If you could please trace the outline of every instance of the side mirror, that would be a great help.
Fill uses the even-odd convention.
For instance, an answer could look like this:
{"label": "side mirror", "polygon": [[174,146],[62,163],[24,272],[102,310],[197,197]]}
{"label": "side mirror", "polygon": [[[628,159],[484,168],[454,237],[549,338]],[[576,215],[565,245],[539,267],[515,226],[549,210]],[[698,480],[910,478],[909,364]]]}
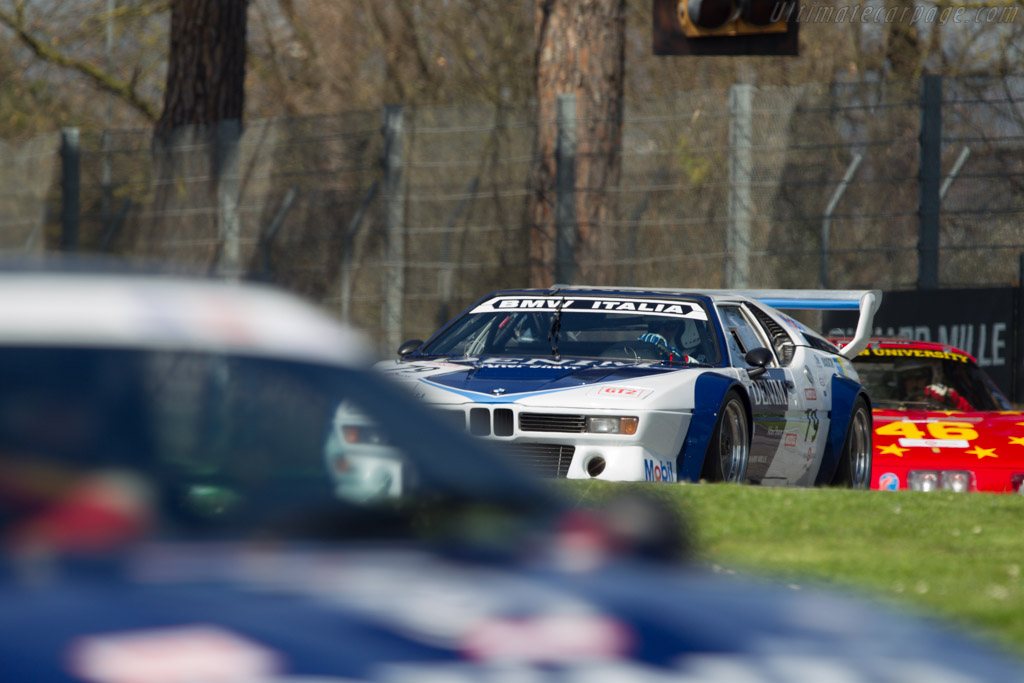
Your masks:
{"label": "side mirror", "polygon": [[423,344],[423,341],[418,339],[411,339],[402,343],[398,348],[397,352],[399,357],[403,357],[415,351]]}
{"label": "side mirror", "polygon": [[745,354],[745,361],[749,364],[755,367],[748,370],[749,377],[753,379],[758,377],[766,372],[766,366],[772,361],[772,354],[767,348],[761,347],[756,347]]}

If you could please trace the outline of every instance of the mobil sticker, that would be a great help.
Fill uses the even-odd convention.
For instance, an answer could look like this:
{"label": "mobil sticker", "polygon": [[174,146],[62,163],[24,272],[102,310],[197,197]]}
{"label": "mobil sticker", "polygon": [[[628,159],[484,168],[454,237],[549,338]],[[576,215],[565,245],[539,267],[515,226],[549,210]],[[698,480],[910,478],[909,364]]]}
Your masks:
{"label": "mobil sticker", "polygon": [[665,461],[644,458],[645,481],[658,482],[675,482],[674,463],[670,461]]}

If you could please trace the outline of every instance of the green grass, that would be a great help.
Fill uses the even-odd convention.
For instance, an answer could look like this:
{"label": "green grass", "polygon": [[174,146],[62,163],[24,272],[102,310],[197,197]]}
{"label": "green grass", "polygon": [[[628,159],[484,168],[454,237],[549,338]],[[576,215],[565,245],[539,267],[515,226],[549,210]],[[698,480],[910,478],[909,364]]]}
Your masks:
{"label": "green grass", "polygon": [[765,576],[798,586],[827,586],[849,588],[928,615],[945,617],[1024,655],[1024,496],[976,494],[858,491],[831,489],[787,489],[747,486],[692,484],[679,486],[570,481],[558,484],[581,506],[596,505],[611,496],[625,492],[643,492],[671,505],[687,524],[697,561],[727,571]]}

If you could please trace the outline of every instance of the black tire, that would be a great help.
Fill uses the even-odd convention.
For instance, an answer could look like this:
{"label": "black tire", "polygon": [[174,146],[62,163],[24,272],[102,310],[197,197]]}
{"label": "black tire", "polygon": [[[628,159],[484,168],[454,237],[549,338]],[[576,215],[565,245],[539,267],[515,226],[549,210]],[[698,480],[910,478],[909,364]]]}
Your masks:
{"label": "black tire", "polygon": [[743,400],[735,390],[730,390],[725,396],[705,457],[701,477],[710,482],[742,483],[745,481],[750,451],[751,433],[748,415]]}
{"label": "black tire", "polygon": [[870,489],[872,470],[872,440],[870,408],[864,398],[858,398],[853,410],[845,438],[841,456],[832,481],[833,486],[857,489]]}

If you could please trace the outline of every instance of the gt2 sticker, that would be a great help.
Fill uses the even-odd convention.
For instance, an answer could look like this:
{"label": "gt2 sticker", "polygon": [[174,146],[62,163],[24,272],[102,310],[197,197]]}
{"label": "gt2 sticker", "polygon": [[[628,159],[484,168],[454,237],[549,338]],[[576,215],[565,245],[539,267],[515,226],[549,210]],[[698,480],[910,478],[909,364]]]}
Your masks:
{"label": "gt2 sticker", "polygon": [[[978,438],[978,432],[971,424],[964,422],[953,422],[941,421],[917,423],[903,420],[881,425],[874,432],[879,435],[900,437],[897,444],[904,447],[968,448],[969,442]],[[923,431],[919,424],[925,428]]]}
{"label": "gt2 sticker", "polygon": [[485,313],[515,310],[542,311],[605,312],[642,313],[664,316],[707,320],[707,315],[699,305],[687,302],[620,298],[606,298],[580,297],[569,299],[550,297],[499,297],[484,302],[473,309],[472,313]]}
{"label": "gt2 sticker", "polygon": [[646,459],[644,459],[645,480],[653,482],[675,482],[674,463],[666,461]]}
{"label": "gt2 sticker", "polygon": [[632,387],[608,386],[602,386],[596,392],[596,396],[601,398],[616,399],[640,399],[651,393],[651,390]]}

